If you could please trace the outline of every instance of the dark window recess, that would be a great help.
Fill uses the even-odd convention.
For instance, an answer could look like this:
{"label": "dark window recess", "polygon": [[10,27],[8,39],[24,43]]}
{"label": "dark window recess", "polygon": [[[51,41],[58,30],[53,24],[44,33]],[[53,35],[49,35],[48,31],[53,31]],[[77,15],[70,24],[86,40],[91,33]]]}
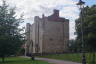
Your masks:
{"label": "dark window recess", "polygon": [[53,39],[51,38],[48,40],[53,41]]}

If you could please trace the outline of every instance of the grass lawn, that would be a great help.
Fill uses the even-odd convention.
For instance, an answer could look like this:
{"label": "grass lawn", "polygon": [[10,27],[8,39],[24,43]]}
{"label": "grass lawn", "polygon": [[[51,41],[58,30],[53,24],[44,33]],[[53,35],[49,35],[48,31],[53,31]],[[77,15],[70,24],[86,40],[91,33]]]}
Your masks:
{"label": "grass lawn", "polygon": [[0,64],[50,64],[48,62],[35,60],[33,62],[31,59],[27,58],[15,57],[8,57],[10,58],[5,58],[5,63],[2,63],[0,58]]}
{"label": "grass lawn", "polygon": [[[77,62],[81,63],[82,61],[82,54],[80,53],[75,53],[73,54],[56,54],[52,55],[40,56],[41,57],[54,59],[65,60],[70,61]],[[86,53],[87,63],[91,62],[90,61],[90,54],[88,53]],[[96,57],[95,56],[95,58],[96,58]]]}

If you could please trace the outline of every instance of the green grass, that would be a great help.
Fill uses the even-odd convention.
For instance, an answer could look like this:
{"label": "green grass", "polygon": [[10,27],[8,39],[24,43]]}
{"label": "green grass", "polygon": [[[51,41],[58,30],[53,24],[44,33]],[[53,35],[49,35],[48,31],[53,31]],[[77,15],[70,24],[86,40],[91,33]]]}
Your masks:
{"label": "green grass", "polygon": [[[73,54],[56,54],[52,55],[40,56],[41,57],[54,59],[64,60],[69,61],[77,62],[81,63],[82,61],[82,54],[80,53],[77,54],[77,53]],[[90,54],[88,53],[86,53],[87,63],[91,62],[90,61]]]}
{"label": "green grass", "polygon": [[5,58],[5,62],[3,63],[1,62],[1,58],[0,60],[0,64],[50,64],[48,62],[36,60],[32,61],[31,59],[27,58],[15,57],[8,57],[10,58]]}
{"label": "green grass", "polygon": [[65,60],[77,62],[81,62],[80,59],[81,59],[81,55],[79,54],[56,54],[52,55],[40,56],[41,57],[54,59]]}

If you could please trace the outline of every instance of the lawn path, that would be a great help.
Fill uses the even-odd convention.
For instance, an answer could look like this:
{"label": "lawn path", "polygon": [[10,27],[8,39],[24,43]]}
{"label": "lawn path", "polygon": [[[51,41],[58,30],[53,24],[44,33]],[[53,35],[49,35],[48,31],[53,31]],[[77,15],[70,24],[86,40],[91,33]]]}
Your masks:
{"label": "lawn path", "polygon": [[[54,59],[42,58],[34,58],[37,60],[47,61],[48,63],[57,64],[80,64],[82,63],[78,63],[69,61],[58,60]],[[27,58],[29,57],[24,57]]]}
{"label": "lawn path", "polygon": [[57,64],[80,64],[82,63],[78,63],[69,61],[58,60],[54,59],[42,58],[36,58],[36,60],[41,60],[46,61],[50,63]]}

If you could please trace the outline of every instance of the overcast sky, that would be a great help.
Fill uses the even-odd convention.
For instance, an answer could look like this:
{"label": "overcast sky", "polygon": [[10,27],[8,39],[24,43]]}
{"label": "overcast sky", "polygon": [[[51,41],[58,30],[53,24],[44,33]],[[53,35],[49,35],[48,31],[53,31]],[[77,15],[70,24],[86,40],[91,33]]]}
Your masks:
{"label": "overcast sky", "polygon": [[[26,26],[24,25],[27,23],[31,23],[31,25],[34,21],[34,16],[40,16],[41,18],[42,14],[45,14],[45,16],[51,15],[52,14],[54,9],[56,9],[60,10],[60,16],[66,18],[70,20],[70,39],[75,39],[76,36],[74,35],[75,29],[75,18],[76,20],[79,16],[78,17],[79,11],[79,10],[77,6],[76,7],[76,3],[79,1],[77,0],[6,0],[10,6],[14,7],[15,5],[17,7],[16,11],[18,15],[22,14],[23,12],[25,20],[25,21],[22,25]],[[86,5],[91,5],[96,4],[96,0],[82,0],[86,2]],[[1,5],[1,1],[0,3]]]}

